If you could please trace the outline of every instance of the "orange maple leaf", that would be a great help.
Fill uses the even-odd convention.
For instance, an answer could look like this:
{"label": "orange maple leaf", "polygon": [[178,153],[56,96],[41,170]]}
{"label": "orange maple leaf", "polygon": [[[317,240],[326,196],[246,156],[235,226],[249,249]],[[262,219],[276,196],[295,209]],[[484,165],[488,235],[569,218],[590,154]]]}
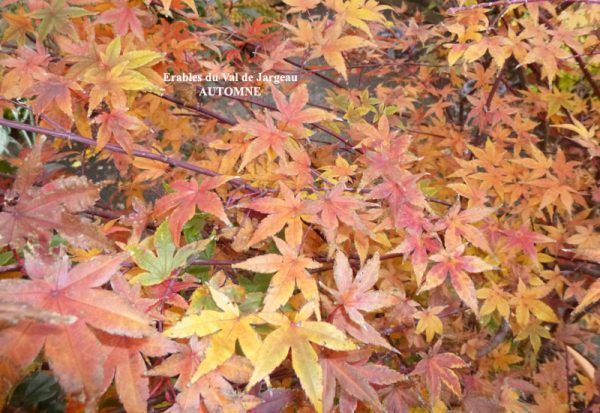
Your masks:
{"label": "orange maple leaf", "polygon": [[273,237],[274,242],[281,254],[268,254],[251,258],[240,263],[234,264],[232,267],[262,273],[275,273],[271,281],[265,297],[263,311],[266,312],[273,312],[278,310],[280,306],[284,305],[292,295],[296,286],[302,293],[306,300],[311,301],[318,302],[319,296],[316,280],[307,270],[319,268],[321,264],[300,254],[298,250],[279,238]]}
{"label": "orange maple leaf", "polygon": [[63,254],[57,260],[26,254],[25,269],[31,280],[19,279],[0,280],[0,299],[27,304],[71,318],[69,322],[60,324],[37,324],[32,321],[23,322],[0,333],[0,355],[16,362],[22,368],[30,364],[43,347],[54,372],[65,391],[75,393],[85,391],[88,401],[93,401],[103,390],[103,369],[106,356],[101,350],[100,344],[91,326],[112,335],[140,338],[154,334],[156,330],[150,326],[151,320],[143,313],[134,309],[123,299],[113,292],[99,288],[109,280],[119,269],[127,254],[100,256],[69,269],[68,258]]}

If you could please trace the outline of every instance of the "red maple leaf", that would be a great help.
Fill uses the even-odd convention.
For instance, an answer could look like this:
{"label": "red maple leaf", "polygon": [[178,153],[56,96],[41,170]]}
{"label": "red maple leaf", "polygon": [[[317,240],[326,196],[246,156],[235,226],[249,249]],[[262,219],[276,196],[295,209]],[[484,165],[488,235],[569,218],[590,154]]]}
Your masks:
{"label": "red maple leaf", "polygon": [[188,181],[180,180],[174,182],[170,185],[174,192],[168,194],[158,200],[155,206],[155,214],[158,216],[164,216],[170,213],[169,225],[175,245],[179,245],[180,236],[183,225],[193,217],[197,208],[203,211],[211,214],[217,217],[229,226],[231,224],[224,210],[223,205],[220,199],[212,190],[224,184],[233,178],[226,176],[206,177],[199,183],[195,180]]}

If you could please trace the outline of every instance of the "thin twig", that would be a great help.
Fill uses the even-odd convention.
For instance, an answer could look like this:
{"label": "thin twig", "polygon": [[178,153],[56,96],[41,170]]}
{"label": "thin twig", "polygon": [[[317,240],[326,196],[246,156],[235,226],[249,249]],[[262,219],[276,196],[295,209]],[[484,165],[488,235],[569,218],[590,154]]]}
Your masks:
{"label": "thin twig", "polygon": [[503,317],[502,323],[499,329],[494,336],[487,345],[478,350],[477,355],[478,358],[483,358],[494,350],[503,342],[510,330],[510,327],[507,321]]}
{"label": "thin twig", "polygon": [[0,274],[3,273],[11,272],[20,270],[21,269],[21,265],[19,264],[9,264],[11,265],[0,266]]}
{"label": "thin twig", "polygon": [[[22,123],[5,119],[0,119],[0,125],[6,126],[12,128],[66,139],[92,147],[97,147],[97,141],[74,133],[57,131],[37,126]],[[215,177],[221,175],[217,172],[204,168],[198,166],[189,162],[168,157],[167,155],[159,154],[137,149],[133,149],[130,154],[135,157],[139,157],[153,160],[184,169],[207,176]],[[229,181],[232,184],[239,187],[260,194],[261,190],[252,186],[240,179],[236,178]],[[108,143],[103,148],[115,153],[128,154],[125,150],[116,144]]]}
{"label": "thin twig", "polygon": [[[358,148],[354,148],[351,142],[344,138],[340,135],[328,128],[318,123],[309,125],[327,134],[344,144],[348,149],[352,150],[356,150],[361,153],[363,153],[362,149]],[[278,110],[275,106],[259,101],[251,99],[236,97],[238,96],[225,96],[225,97],[242,103],[246,103],[257,106],[274,111]]]}
{"label": "thin twig", "polygon": [[[536,3],[547,2],[552,2],[549,0],[501,0],[497,1],[494,1],[476,4],[470,6],[456,7],[448,9],[448,14],[454,14],[459,12],[481,8],[488,8],[498,6],[510,6],[515,5]],[[589,4],[600,4],[600,0],[573,0],[568,2],[569,5],[574,3]]]}

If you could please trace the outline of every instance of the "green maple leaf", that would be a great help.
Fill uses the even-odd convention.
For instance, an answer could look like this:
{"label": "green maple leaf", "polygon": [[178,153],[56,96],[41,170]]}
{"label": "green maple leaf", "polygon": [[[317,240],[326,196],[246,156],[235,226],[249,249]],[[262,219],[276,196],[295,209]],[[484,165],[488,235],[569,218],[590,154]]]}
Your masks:
{"label": "green maple leaf", "polygon": [[77,40],[77,34],[72,24],[69,19],[96,14],[82,8],[65,5],[65,0],[55,0],[47,7],[41,9],[34,12],[30,13],[30,17],[34,19],[41,19],[41,22],[37,29],[41,40],[44,40],[50,32],[55,31],[65,34]]}
{"label": "green maple leaf", "polygon": [[145,248],[140,245],[130,246],[128,249],[132,252],[135,263],[145,271],[132,279],[132,282],[137,282],[145,286],[160,284],[171,275],[173,271],[184,266],[190,256],[203,250],[211,240],[203,240],[188,244],[180,249],[176,248],[169,230],[168,221],[164,221],[158,228],[153,237],[153,243],[156,254]]}

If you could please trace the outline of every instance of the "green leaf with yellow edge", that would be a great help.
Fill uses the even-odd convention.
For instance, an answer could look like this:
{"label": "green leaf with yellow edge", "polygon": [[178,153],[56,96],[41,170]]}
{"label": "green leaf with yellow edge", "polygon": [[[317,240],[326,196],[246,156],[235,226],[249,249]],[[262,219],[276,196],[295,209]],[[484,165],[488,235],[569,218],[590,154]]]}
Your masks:
{"label": "green leaf with yellow edge", "polygon": [[127,249],[132,252],[134,261],[136,265],[145,271],[133,278],[131,282],[137,282],[145,286],[160,284],[171,275],[173,271],[186,265],[187,260],[190,256],[203,250],[211,240],[204,240],[189,244],[178,250],[173,242],[168,226],[168,221],[164,221],[159,227],[155,233],[152,240],[156,254],[145,248],[139,245],[131,246]]}
{"label": "green leaf with yellow edge", "polygon": [[262,313],[258,316],[268,323],[278,327],[264,339],[258,351],[258,356],[255,362],[255,369],[247,386],[248,390],[273,371],[276,367],[282,363],[291,349],[292,361],[292,366],[306,394],[319,413],[323,412],[323,377],[322,370],[318,362],[318,356],[311,344],[311,342],[333,350],[344,351],[356,349],[356,345],[349,340],[343,333],[330,323],[307,320],[314,311],[313,304],[309,303],[294,315],[293,321],[281,313]]}

